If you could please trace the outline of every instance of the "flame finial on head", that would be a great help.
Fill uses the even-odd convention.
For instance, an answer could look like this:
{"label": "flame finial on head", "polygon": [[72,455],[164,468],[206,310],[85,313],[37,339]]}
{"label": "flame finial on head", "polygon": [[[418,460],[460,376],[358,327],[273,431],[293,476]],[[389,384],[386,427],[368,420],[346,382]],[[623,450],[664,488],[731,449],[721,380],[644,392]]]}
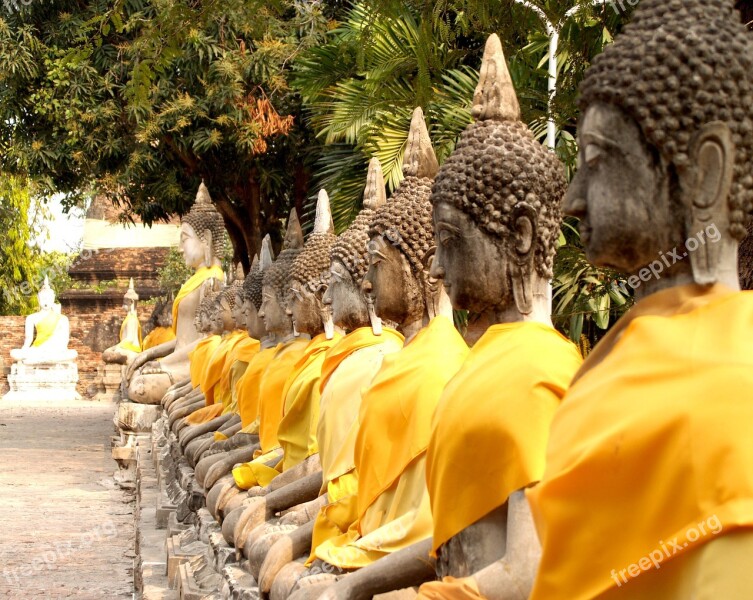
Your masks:
{"label": "flame finial on head", "polygon": [[481,66],[479,81],[474,94],[472,112],[473,117],[479,121],[487,120],[510,121],[520,121],[520,108],[518,100],[506,62],[500,39],[496,34],[491,34],[487,40]]}
{"label": "flame finial on head", "polygon": [[364,192],[363,201],[363,208],[373,210],[387,202],[384,178],[381,165],[377,158],[373,157],[370,161],[368,169],[367,180]]}
{"label": "flame finial on head", "polygon": [[318,196],[315,221],[314,228],[312,233],[334,233],[334,225],[331,210],[330,200],[326,190],[322,189],[319,192]]}
{"label": "flame finial on head", "polygon": [[283,243],[283,249],[299,249],[303,247],[304,239],[303,233],[297,213],[296,209],[294,207],[290,213],[287,223],[286,233]]}
{"label": "flame finial on head", "polygon": [[421,107],[417,107],[413,112],[403,164],[403,175],[410,176],[433,179],[438,171],[439,166],[430,138]]}
{"label": "flame finial on head", "polygon": [[271,238],[268,233],[263,239],[260,260],[260,269],[263,271],[270,267],[273,264],[274,258],[271,242]]}

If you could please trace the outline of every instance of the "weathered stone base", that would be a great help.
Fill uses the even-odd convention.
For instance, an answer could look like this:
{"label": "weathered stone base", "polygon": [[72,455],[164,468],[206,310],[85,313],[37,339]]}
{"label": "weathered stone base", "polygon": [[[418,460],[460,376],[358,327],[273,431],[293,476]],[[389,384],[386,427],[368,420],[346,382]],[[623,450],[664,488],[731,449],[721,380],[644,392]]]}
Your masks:
{"label": "weathered stone base", "polygon": [[[133,440],[133,446],[113,448],[113,455],[125,462],[133,461],[140,507],[137,524],[139,544],[138,549],[136,582],[142,598],[180,598],[186,600],[259,600],[261,596],[255,580],[238,560],[235,549],[226,543],[221,533],[221,527],[204,506],[204,490],[197,484],[193,469],[185,459],[177,437],[169,428],[166,415],[154,421],[150,433],[121,433],[122,438]],[[126,407],[127,416],[122,416],[120,406],[117,421],[124,420],[134,424],[139,419],[131,419],[131,414],[141,408]]]}
{"label": "weathered stone base", "polygon": [[56,363],[41,363],[31,365],[17,362],[13,364],[7,378],[10,391],[1,399],[16,401],[39,401],[62,402],[82,399],[76,390],[76,385],[78,381],[78,372],[76,363],[72,361]]}

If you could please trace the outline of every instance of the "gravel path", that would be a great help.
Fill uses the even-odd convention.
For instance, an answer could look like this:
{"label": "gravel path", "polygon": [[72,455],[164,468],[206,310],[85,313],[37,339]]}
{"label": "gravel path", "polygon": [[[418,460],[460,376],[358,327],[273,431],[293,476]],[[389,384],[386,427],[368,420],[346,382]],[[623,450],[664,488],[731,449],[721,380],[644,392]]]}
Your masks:
{"label": "gravel path", "polygon": [[0,400],[0,599],[71,598],[92,600],[132,598],[133,540],[133,495],[122,491],[113,484],[112,475],[117,466],[110,457],[110,440],[113,430],[114,405],[82,401],[65,403],[12,403]]}

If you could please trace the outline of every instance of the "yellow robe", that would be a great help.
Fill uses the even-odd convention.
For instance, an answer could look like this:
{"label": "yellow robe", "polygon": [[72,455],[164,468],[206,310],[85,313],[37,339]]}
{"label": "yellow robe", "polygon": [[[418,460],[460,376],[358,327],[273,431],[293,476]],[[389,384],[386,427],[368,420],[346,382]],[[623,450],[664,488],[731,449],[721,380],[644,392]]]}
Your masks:
{"label": "yellow robe", "polygon": [[[121,326],[119,335],[120,341],[117,345],[117,347],[136,352],[141,352],[142,350],[143,343],[141,331],[142,331],[140,322],[136,314],[128,312]],[[134,344],[131,340],[123,339],[127,327],[130,322],[135,322],[137,332],[138,344]]]}
{"label": "yellow robe", "polygon": [[287,343],[279,345],[269,365],[262,376],[259,386],[260,405],[259,410],[259,428],[260,448],[251,462],[243,464],[233,469],[233,474],[236,485],[242,489],[248,489],[260,484],[257,478],[258,470],[254,471],[255,466],[283,456],[277,438],[277,432],[282,415],[284,399],[283,393],[288,377],[311,341],[307,339],[295,339]]}
{"label": "yellow robe", "polygon": [[194,388],[199,387],[204,376],[204,372],[211,356],[221,341],[220,335],[213,335],[200,340],[194,348],[189,354],[191,383]]}
{"label": "yellow robe", "polygon": [[228,380],[227,384],[230,390],[231,398],[228,410],[235,414],[239,414],[239,406],[237,389],[237,385],[245,373],[249,363],[260,352],[260,342],[249,336],[242,340],[236,347],[234,351],[234,355],[235,361],[227,373]]}
{"label": "yellow robe", "polygon": [[207,279],[214,278],[220,280],[224,279],[224,274],[220,266],[213,266],[211,267],[201,267],[182,285],[173,303],[172,312],[172,331],[177,334],[178,318],[179,306],[183,299],[202,285]]}
{"label": "yellow robe", "polygon": [[40,347],[50,339],[55,332],[62,317],[53,310],[43,317],[35,326],[35,338],[31,345],[34,347]]}
{"label": "yellow robe", "polygon": [[225,368],[229,368],[228,357],[235,346],[245,332],[233,331],[223,335],[220,342],[217,346],[206,364],[200,384],[201,389],[204,394],[206,406],[194,412],[186,418],[186,423],[190,425],[197,425],[209,422],[223,413],[224,405],[218,400],[222,397],[223,391],[220,386],[220,381]]}
{"label": "yellow robe", "polygon": [[251,338],[246,330],[240,330],[233,332],[235,339],[231,342],[219,382],[216,387],[215,396],[215,402],[221,403],[223,407],[222,413],[225,414],[232,412],[231,408],[233,393],[231,377],[233,373],[233,367],[237,360],[238,355],[246,341],[258,349],[260,345],[258,341]]}
{"label": "yellow robe", "polygon": [[432,417],[445,385],[460,368],[468,353],[468,347],[449,319],[437,316],[399,352],[385,356],[382,367],[363,397],[360,413],[360,426],[355,448],[355,464],[358,475],[358,519],[345,534],[319,545],[316,550],[317,557],[338,567],[350,569],[363,567],[386,555],[431,537],[432,523],[425,473],[425,455],[431,432]]}
{"label": "yellow robe", "polygon": [[142,346],[144,351],[151,348],[175,339],[175,333],[172,328],[164,327],[156,327],[144,338]]}
{"label": "yellow robe", "polygon": [[245,372],[236,385],[236,394],[238,398],[239,411],[244,433],[258,433],[258,425],[254,431],[248,430],[258,422],[260,399],[260,386],[261,378],[274,357],[279,345],[262,349],[251,359]]}
{"label": "yellow robe", "polygon": [[578,349],[551,327],[533,322],[499,324],[491,326],[472,348],[463,366],[446,387],[434,416],[433,431],[427,453],[427,480],[434,522],[433,551],[457,534],[506,502],[511,494],[538,481],[543,476],[547,441],[552,417],[573,376],[582,362]]}
{"label": "yellow robe", "polygon": [[[296,466],[312,455],[317,453],[316,430],[318,421],[320,392],[319,387],[322,368],[326,352],[342,337],[338,334],[331,340],[327,340],[325,334],[320,334],[311,341],[287,378],[283,392],[284,406],[282,419],[279,424],[277,436],[279,445],[250,462],[245,464],[243,470],[238,472],[238,479],[242,478],[242,485],[250,487],[254,485],[267,486],[280,473]],[[266,464],[279,456],[283,458],[273,468]]]}
{"label": "yellow robe", "polygon": [[313,536],[311,562],[315,557],[316,548],[327,540],[345,533],[357,518],[357,496],[358,482],[355,470],[355,444],[359,426],[359,414],[363,393],[381,367],[385,355],[397,352],[403,347],[404,337],[395,330],[385,328],[380,336],[375,336],[369,326],[355,330],[347,335],[327,353],[322,371],[320,413],[317,436],[323,473],[322,493],[327,492],[329,504],[321,509],[317,517]]}
{"label": "yellow robe", "polygon": [[595,348],[579,372],[553,422],[544,478],[528,495],[542,544],[542,561],[531,599],[537,600],[635,599],[650,600],[736,600],[753,596],[753,392],[753,292],[734,292],[718,284],[709,288],[691,285],[664,290],[639,301]]}

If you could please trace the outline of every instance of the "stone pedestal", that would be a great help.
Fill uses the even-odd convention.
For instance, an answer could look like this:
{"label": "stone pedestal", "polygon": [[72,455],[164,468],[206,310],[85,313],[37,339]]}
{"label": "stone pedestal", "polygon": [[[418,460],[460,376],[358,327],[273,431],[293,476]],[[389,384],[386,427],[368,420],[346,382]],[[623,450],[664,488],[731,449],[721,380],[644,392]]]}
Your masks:
{"label": "stone pedestal", "polygon": [[133,488],[135,484],[136,467],[139,449],[141,447],[147,447],[151,445],[151,434],[152,426],[160,417],[162,410],[161,405],[144,405],[127,401],[121,401],[118,405],[118,410],[114,421],[119,434],[113,439],[112,456],[118,465],[119,470],[115,475],[116,482],[123,488]]}
{"label": "stone pedestal", "polygon": [[97,393],[95,397],[96,401],[113,402],[118,402],[122,399],[121,391],[121,387],[123,380],[123,375],[126,368],[124,365],[116,364],[101,364],[97,370],[97,377],[95,381],[97,388]]}
{"label": "stone pedestal", "polygon": [[27,364],[20,362],[13,363],[7,379],[10,390],[2,399],[6,400],[67,401],[82,399],[75,389],[79,379],[77,366],[75,361]]}

